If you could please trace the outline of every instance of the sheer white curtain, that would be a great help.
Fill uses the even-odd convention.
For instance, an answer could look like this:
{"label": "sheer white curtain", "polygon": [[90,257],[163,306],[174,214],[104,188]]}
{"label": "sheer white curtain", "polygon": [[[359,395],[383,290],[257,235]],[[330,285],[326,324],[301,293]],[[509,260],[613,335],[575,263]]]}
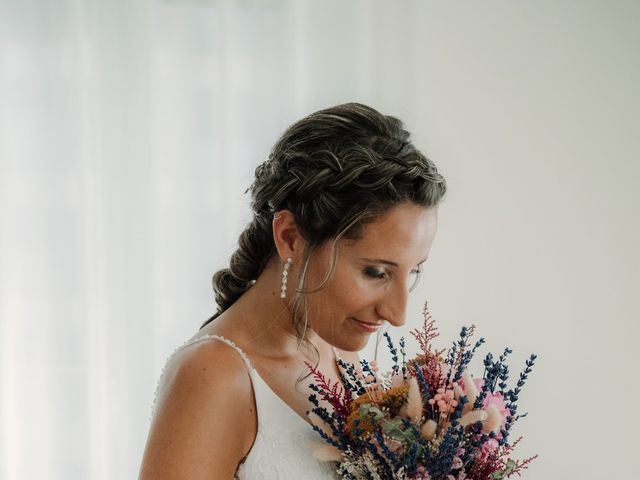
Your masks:
{"label": "sheer white curtain", "polygon": [[[245,192],[254,169],[288,123],[322,105],[365,96],[372,86],[366,63],[371,59],[370,5],[363,2],[323,9],[299,2],[217,1],[33,0],[0,4],[0,179],[1,351],[2,365],[0,477],[7,479],[38,478],[133,478],[140,459],[155,381],[166,356],[214,312],[210,282],[211,273],[223,265],[248,214]],[[344,15],[360,19],[349,26],[339,18]]]}
{"label": "sheer white curtain", "polygon": [[[540,353],[542,363],[532,377],[521,408],[532,412],[517,430],[527,435],[521,456],[541,452],[543,460],[532,467],[530,478],[592,478],[639,473],[630,461],[638,420],[606,420],[607,386],[626,385],[634,378],[631,339],[637,338],[638,239],[638,135],[640,67],[637,56],[639,8],[632,2],[607,3],[559,2],[450,4],[446,2],[137,0],[0,0],[0,478],[103,479],[135,478],[144,445],[153,390],[166,356],[214,312],[209,277],[225,262],[248,215],[245,191],[254,169],[287,124],[320,107],[356,99],[401,117],[449,180],[450,194],[441,211],[441,226],[423,288],[413,301],[412,329],[427,293],[442,320],[443,342],[465,323],[475,323],[494,349],[511,344],[519,361],[532,351]],[[632,416],[632,395],[639,391],[632,384],[615,403]],[[588,441],[588,419],[602,423],[596,441]],[[576,383],[583,389],[579,404],[571,403]]]}

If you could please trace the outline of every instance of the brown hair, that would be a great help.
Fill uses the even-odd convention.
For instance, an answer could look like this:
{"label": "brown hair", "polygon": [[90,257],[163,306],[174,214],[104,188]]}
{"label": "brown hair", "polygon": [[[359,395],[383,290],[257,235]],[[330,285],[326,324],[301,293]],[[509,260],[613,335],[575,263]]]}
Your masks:
{"label": "brown hair", "polygon": [[[358,238],[364,226],[394,206],[403,203],[411,203],[427,207],[436,206],[446,193],[446,182],[432,161],[414,147],[401,121],[359,103],[349,103],[317,111],[289,127],[275,145],[268,159],[256,169],[254,181],[250,188],[253,218],[239,237],[238,248],[231,257],[229,267],[219,271],[212,277],[218,312],[203,325],[209,323],[233,304],[259,276],[276,252],[272,231],[272,217],[277,210],[287,209],[293,213],[297,226],[308,243],[294,295],[293,321],[300,340],[304,337],[306,326],[306,294],[319,288],[307,291],[306,272],[310,257],[316,248],[328,241],[333,241],[335,258],[335,247],[339,238]],[[323,283],[328,279],[332,271],[330,267]]]}

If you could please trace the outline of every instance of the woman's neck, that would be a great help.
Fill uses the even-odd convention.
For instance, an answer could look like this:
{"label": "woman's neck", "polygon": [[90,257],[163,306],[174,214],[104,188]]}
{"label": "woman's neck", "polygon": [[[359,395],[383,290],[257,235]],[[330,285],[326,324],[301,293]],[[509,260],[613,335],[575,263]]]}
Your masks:
{"label": "woman's neck", "polygon": [[[247,346],[263,357],[276,359],[291,358],[300,355],[299,342],[292,320],[292,315],[287,303],[280,296],[280,272],[277,264],[270,262],[255,283],[230,307],[215,321],[219,326],[231,329],[235,331],[239,328]],[[321,352],[326,351],[331,347],[315,333],[311,328],[307,327],[305,337]]]}

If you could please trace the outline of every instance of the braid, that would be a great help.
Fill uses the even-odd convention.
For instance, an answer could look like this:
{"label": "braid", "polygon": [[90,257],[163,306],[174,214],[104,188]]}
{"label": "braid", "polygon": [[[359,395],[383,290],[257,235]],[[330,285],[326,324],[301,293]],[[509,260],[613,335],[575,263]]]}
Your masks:
{"label": "braid", "polygon": [[[446,191],[445,181],[433,163],[413,146],[408,132],[402,128],[402,122],[392,117],[384,117],[373,110],[357,104],[348,104],[334,109],[351,109],[359,115],[348,116],[349,122],[328,111],[316,113],[292,126],[275,147],[268,161],[257,169],[255,182],[251,189],[254,196],[253,209],[258,211],[268,208],[272,211],[285,208],[293,211],[298,224],[307,235],[320,243],[335,234],[337,229],[326,229],[327,225],[344,226],[359,213],[368,212],[363,218],[373,218],[392,206],[404,202],[415,203],[427,207],[437,205]],[[372,113],[386,120],[370,121]],[[360,223],[350,232],[354,234],[365,224]],[[315,131],[310,130],[308,123],[314,123]]]}
{"label": "braid", "polygon": [[[393,117],[383,115],[371,108],[357,103],[350,103],[326,109],[312,114],[289,127],[274,147],[267,161],[257,167],[254,181],[250,189],[254,219],[240,236],[239,247],[232,256],[229,268],[216,273],[213,278],[216,301],[219,307],[218,315],[235,302],[261,273],[275,252],[272,234],[271,219],[274,212],[285,208],[293,213],[296,223],[309,245],[307,261],[312,250],[326,241],[343,237],[356,238],[364,225],[395,205],[402,203],[412,203],[426,207],[436,206],[446,193],[446,182],[432,161],[414,147],[401,121]],[[298,285],[305,285],[302,277]]]}
{"label": "braid", "polygon": [[212,281],[216,302],[219,307],[218,313],[206,322],[205,325],[218,316],[238,299],[257,278],[264,269],[275,250],[272,235],[270,221],[262,217],[256,217],[239,236],[238,247],[231,257],[229,267],[221,270],[214,274]]}

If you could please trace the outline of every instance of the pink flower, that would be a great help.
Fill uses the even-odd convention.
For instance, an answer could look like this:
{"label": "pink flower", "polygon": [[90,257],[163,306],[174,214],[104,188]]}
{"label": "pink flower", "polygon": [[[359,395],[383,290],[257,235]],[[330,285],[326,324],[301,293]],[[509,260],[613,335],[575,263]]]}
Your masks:
{"label": "pink flower", "polygon": [[493,453],[499,448],[499,441],[493,438],[489,438],[481,447],[480,458],[483,459],[487,457]]}
{"label": "pink flower", "polygon": [[456,478],[455,476],[451,474],[447,475],[446,479],[449,480],[465,480],[468,478],[465,473],[464,471],[460,471]]}
{"label": "pink flower", "polygon": [[503,396],[501,392],[497,392],[493,393],[489,392],[485,398],[483,404],[483,409],[487,409],[491,405],[496,406],[498,410],[501,414],[503,419],[502,426],[503,428],[506,423],[506,419],[511,413],[507,407],[504,400]]}
{"label": "pink flower", "polygon": [[421,465],[417,467],[416,471],[416,475],[415,479],[420,480],[431,480],[431,477],[426,468],[422,465]]}
{"label": "pink flower", "polygon": [[[490,405],[494,405],[500,413],[502,418],[501,424],[501,428],[505,428],[507,417],[512,414],[505,403],[502,393],[498,392],[487,392],[483,402],[482,409],[487,410]],[[480,379],[474,378],[473,381],[478,390],[481,392],[485,382],[484,379]],[[464,379],[459,381],[460,386],[464,389]],[[501,432],[496,432],[498,439],[502,438]]]}

